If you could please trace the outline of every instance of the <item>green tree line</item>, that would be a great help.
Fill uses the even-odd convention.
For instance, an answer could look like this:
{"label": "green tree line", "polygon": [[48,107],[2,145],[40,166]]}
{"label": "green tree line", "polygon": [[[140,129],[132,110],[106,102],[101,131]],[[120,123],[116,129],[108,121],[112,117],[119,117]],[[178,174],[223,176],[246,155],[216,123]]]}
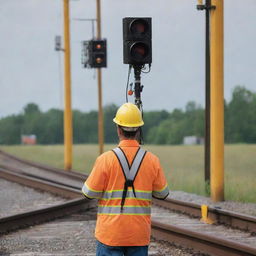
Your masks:
{"label": "green tree line", "polygon": [[[203,108],[194,102],[188,102],[184,110],[180,109],[175,109],[171,112],[165,111],[145,111],[143,117],[145,124],[143,128],[143,134],[145,143],[152,144],[182,144],[184,136],[193,136],[204,137],[204,128],[205,112]],[[22,134],[35,134],[37,137],[37,143],[42,144],[63,144],[63,110],[51,109],[43,113],[35,103],[29,103],[24,108],[21,114],[11,115],[0,119],[0,144],[20,144]],[[256,94],[242,86],[237,86],[233,91],[231,102],[225,104],[225,143],[256,143]],[[74,109],[73,114],[73,139],[74,143],[98,143],[98,138],[97,120],[98,116],[97,111],[83,112]],[[104,129],[105,143],[116,143],[118,140],[115,125],[112,121],[118,107],[112,104],[104,107]]]}

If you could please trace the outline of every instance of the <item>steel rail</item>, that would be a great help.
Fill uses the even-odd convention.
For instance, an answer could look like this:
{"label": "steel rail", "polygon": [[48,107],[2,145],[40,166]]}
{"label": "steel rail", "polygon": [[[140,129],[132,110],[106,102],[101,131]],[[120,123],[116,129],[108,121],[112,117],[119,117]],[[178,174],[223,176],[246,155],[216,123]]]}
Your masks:
{"label": "steel rail", "polygon": [[53,182],[45,181],[41,180],[38,178],[33,178],[22,174],[14,173],[10,171],[0,168],[0,177],[4,179],[24,185],[30,187],[41,190],[50,192],[57,195],[67,198],[73,199],[75,198],[82,197],[81,190],[80,190],[57,184]]}
{"label": "steel rail", "polygon": [[[48,221],[57,218],[77,212],[83,210],[90,210],[95,208],[95,204],[91,201],[84,198],[75,198],[77,199],[70,200],[64,203],[58,204],[48,207],[36,210],[23,213],[0,218],[0,235],[12,231],[29,226],[34,225]],[[92,219],[96,219],[95,215]]]}
{"label": "steel rail", "polygon": [[73,188],[68,187],[67,184],[58,184],[54,181],[47,180],[42,180],[41,177],[28,177],[27,174],[21,173],[17,173],[17,170],[13,171],[7,170],[0,168],[0,177],[7,180],[31,187],[37,189],[53,193],[62,197],[72,199],[67,202],[44,208],[37,210],[27,212],[10,216],[5,217],[0,219],[0,234],[19,229],[20,228],[40,223],[54,219],[72,213],[85,209],[89,210],[96,207],[95,202],[84,198],[81,193],[81,189]]}
{"label": "steel rail", "polygon": [[[218,208],[208,207],[208,217],[212,219],[216,223],[227,225],[231,227],[236,228],[254,233],[256,232],[256,217],[224,210]],[[164,200],[159,200],[153,199],[153,203],[158,206],[183,213],[194,217],[201,218],[201,206],[198,204],[168,198]]]}
{"label": "steel rail", "polygon": [[219,256],[224,256],[222,255],[229,256],[249,256],[256,255],[256,249],[251,247],[247,245],[232,241],[227,239],[219,238],[215,236],[204,234],[187,229],[183,228],[172,225],[164,224],[160,222],[152,220],[152,235],[155,239],[177,244],[186,248],[192,248],[195,250],[206,253],[210,255]]}
{"label": "steel rail", "polygon": [[84,179],[84,180],[89,176],[87,175],[77,171],[72,170],[66,171],[62,169],[50,166],[40,163],[35,162],[25,159],[23,159],[8,153],[4,151],[0,150],[0,154],[1,154],[9,158],[24,164],[42,169],[47,171],[52,172],[75,179],[80,180],[80,179]]}
{"label": "steel rail", "polygon": [[[60,185],[71,188],[75,189],[79,189],[78,187],[71,184],[66,184],[68,183],[58,181],[56,180],[50,179],[46,177],[43,177],[39,175],[31,174],[30,172],[26,172],[22,170],[15,167],[10,166],[6,165],[0,164],[0,170],[4,170],[11,171],[13,173],[21,174],[21,175],[29,177],[34,178],[48,182]],[[61,173],[57,175],[60,175],[61,177],[62,173]],[[80,179],[81,183],[82,185],[82,179]],[[73,179],[72,177],[71,179]],[[77,182],[77,179],[76,180]]]}

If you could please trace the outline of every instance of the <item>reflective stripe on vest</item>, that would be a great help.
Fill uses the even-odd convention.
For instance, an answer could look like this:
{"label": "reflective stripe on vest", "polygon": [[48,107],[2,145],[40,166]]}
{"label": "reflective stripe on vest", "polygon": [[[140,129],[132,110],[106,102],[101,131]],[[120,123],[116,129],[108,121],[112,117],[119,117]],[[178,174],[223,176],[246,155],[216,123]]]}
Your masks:
{"label": "reflective stripe on vest", "polygon": [[[149,206],[124,206],[124,209],[123,214],[126,215],[150,215],[151,213],[151,207]],[[112,206],[98,205],[98,214],[117,215],[119,215],[121,210],[121,206],[117,206],[113,205]]]}
{"label": "reflective stripe on vest", "polygon": [[121,148],[117,147],[118,148],[113,149],[113,151],[117,157],[122,168],[125,179],[124,190],[123,190],[121,206],[121,213],[123,210],[124,203],[127,195],[128,187],[132,187],[133,191],[134,197],[136,197],[136,195],[133,183],[135,179],[140,167],[146,153],[147,152],[143,149],[139,148],[133,160],[131,167],[130,168],[129,163],[124,153]]}
{"label": "reflective stripe on vest", "polygon": [[[115,190],[111,191],[105,191],[102,196],[101,199],[102,200],[109,200],[122,199],[123,190]],[[149,201],[151,201],[152,197],[152,191],[143,191],[137,190],[135,189],[136,194],[136,198],[140,200]],[[135,199],[134,194],[132,190],[128,190],[127,193],[127,198]]]}

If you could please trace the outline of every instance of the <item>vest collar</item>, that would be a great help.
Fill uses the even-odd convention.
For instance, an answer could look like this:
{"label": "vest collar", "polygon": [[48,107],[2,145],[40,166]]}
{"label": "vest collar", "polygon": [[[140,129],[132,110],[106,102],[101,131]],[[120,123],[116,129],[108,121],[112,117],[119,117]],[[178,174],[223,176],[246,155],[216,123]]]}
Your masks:
{"label": "vest collar", "polygon": [[138,147],[140,146],[138,142],[136,141],[138,140],[124,140],[120,141],[120,142],[118,146],[121,147]]}

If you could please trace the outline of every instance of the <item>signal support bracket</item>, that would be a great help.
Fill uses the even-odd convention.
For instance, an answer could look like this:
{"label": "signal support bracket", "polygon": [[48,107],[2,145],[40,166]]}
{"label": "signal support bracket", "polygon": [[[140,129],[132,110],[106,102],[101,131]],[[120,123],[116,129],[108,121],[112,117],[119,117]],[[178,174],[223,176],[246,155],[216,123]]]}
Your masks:
{"label": "signal support bracket", "polygon": [[200,4],[197,5],[197,10],[201,11],[204,10],[210,11],[211,10],[215,10],[216,8],[216,6],[212,5],[211,4],[211,0],[205,0],[205,4],[204,5]]}
{"label": "signal support bracket", "polygon": [[135,80],[134,84],[135,84],[134,90],[135,96],[135,105],[137,105],[137,107],[141,110],[142,101],[141,100],[141,93],[143,89],[143,86],[141,84],[141,72],[142,66],[140,65],[133,65],[134,71]]}

